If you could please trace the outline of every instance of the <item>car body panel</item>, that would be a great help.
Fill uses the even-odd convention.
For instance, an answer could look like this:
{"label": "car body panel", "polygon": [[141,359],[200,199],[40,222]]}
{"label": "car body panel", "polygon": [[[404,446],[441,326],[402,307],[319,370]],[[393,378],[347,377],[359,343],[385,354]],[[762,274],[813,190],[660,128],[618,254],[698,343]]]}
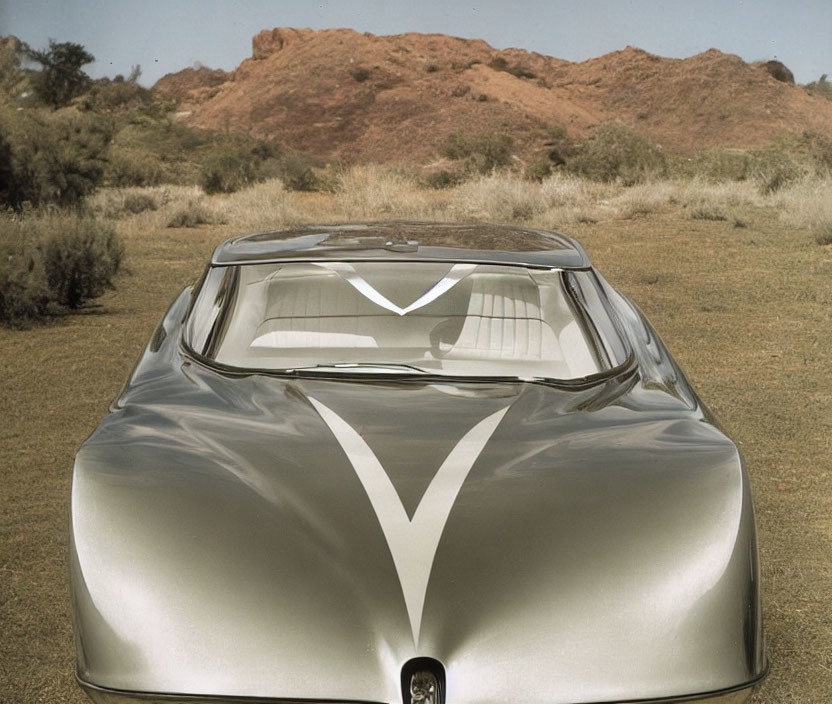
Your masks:
{"label": "car body panel", "polygon": [[[604,284],[636,361],[585,387],[506,380],[382,379],[343,375],[326,378],[226,371],[203,364],[182,345],[181,328],[192,294],[186,289],[168,312],[111,412],[77,454],[73,486],[71,562],[80,678],[104,701],[104,689],[132,692],[328,701],[400,702],[398,672],[411,657],[435,657],[447,671],[447,701],[462,704],[622,702],[713,693],[750,685],[765,673],[753,509],[748,479],[740,454],[696,396],[648,323],[631,303]],[[453,497],[444,471],[455,451],[461,464]],[[391,501],[377,502],[378,465],[389,480]],[[421,578],[423,604],[415,611],[410,593]],[[386,524],[381,514],[392,505],[400,517]],[[489,417],[496,422],[473,436]],[[733,704],[748,691],[724,698]]]}
{"label": "car body panel", "polygon": [[218,246],[212,255],[212,264],[219,265],[273,261],[317,261],[324,260],[347,261],[374,260],[391,261],[440,261],[521,264],[531,267],[560,268],[587,268],[591,263],[578,241],[560,234],[536,229],[482,224],[473,225],[440,223],[384,222],[377,223],[325,226],[309,226],[279,233],[267,232],[230,239]]}

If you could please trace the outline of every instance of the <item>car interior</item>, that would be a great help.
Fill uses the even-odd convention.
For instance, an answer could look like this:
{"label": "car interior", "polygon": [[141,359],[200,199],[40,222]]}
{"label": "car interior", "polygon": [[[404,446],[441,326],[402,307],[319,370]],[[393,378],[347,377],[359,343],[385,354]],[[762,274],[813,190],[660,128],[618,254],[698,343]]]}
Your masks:
{"label": "car interior", "polygon": [[242,266],[233,307],[220,343],[216,348],[216,360],[227,365],[260,368],[292,368],[338,364],[410,365],[426,371],[455,375],[536,376],[569,379],[599,372],[597,357],[566,298],[558,271],[535,271],[517,266],[440,263],[321,262]]}

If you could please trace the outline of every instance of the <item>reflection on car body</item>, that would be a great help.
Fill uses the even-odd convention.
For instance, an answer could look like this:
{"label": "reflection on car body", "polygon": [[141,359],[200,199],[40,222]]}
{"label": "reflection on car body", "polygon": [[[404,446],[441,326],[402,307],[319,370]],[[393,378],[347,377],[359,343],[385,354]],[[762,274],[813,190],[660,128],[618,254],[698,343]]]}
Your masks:
{"label": "reflection on car body", "polygon": [[317,227],[236,238],[218,246],[201,280],[174,301],[109,414],[77,454],[73,485],[71,562],[80,684],[94,701],[270,701],[566,704],[647,701],[744,702],[767,671],[762,635],[755,528],[748,478],[736,445],[722,432],[638,309],[603,279],[574,240],[554,233],[502,226],[389,223]]}

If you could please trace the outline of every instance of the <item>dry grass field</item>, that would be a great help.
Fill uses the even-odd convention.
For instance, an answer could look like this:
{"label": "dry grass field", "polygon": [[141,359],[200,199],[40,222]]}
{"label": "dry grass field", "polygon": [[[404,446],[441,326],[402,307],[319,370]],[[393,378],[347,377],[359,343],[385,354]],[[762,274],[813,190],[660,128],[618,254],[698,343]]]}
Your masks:
{"label": "dry grass field", "polygon": [[[763,574],[764,605],[771,674],[754,700],[757,704],[822,704],[832,701],[832,249],[816,241],[832,210],[830,183],[808,184],[762,198],[750,184],[725,185],[662,183],[624,189],[558,178],[536,185],[493,176],[446,191],[422,191],[404,177],[358,169],[332,194],[290,194],[269,182],[233,196],[206,198],[196,191],[146,190],[159,201],[159,209],[121,218],[117,223],[126,247],[125,270],[117,279],[117,288],[80,312],[27,330],[0,329],[0,415],[0,702],[7,704],[83,702],[73,678],[74,657],[66,559],[71,470],[74,452],[102,417],[167,306],[182,287],[196,277],[215,244],[234,233],[298,222],[401,218],[527,222],[560,229],[579,238],[605,277],[640,304],[700,392],[744,450],[755,493]],[[175,210],[190,207],[202,207],[214,223],[192,228],[166,228]],[[116,209],[122,194],[110,192],[99,195],[95,207]]]}

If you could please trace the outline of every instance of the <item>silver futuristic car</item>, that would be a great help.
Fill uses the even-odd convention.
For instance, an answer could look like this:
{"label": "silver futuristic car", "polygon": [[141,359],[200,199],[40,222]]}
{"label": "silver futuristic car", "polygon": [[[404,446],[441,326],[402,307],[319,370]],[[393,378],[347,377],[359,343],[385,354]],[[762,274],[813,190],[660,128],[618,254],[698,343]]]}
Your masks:
{"label": "silver futuristic car", "polygon": [[748,478],[738,449],[716,424],[641,313],[598,274],[577,242],[558,234],[512,227],[394,223],[316,227],[241,237],[220,244],[199,283],[181,293],[159,325],[120,397],[77,455],[73,482],[71,567],[80,684],[95,702],[297,702],[391,704],[554,704],[699,701],[741,704],[767,672],[762,636],[755,527]]}

